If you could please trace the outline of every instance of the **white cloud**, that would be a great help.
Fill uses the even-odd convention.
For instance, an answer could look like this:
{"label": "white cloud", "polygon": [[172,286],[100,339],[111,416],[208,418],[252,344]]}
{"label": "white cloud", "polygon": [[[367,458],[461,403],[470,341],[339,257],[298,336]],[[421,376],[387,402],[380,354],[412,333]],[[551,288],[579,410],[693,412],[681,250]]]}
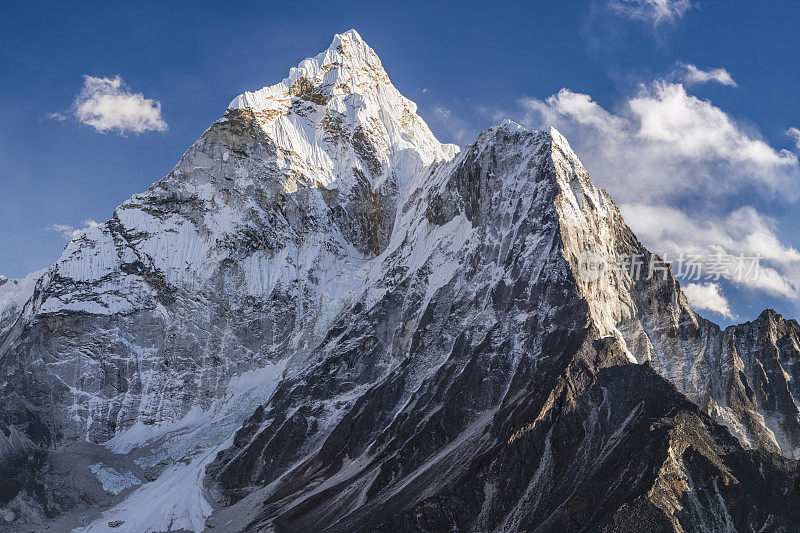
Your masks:
{"label": "white cloud", "polygon": [[761,255],[762,261],[759,277],[740,281],[738,286],[797,301],[800,296],[800,252],[780,242],[775,221],[748,206],[761,197],[773,202],[797,201],[800,188],[800,163],[794,153],[773,148],[756,132],[736,121],[721,109],[688,93],[682,84],[656,79],[610,111],[587,95],[564,89],[545,99],[523,99],[524,124],[539,129],[554,126],[567,136],[598,184],[608,189],[622,209],[627,222],[644,243],[655,252],[675,256],[682,252],[708,256],[717,253],[736,256]]}
{"label": "white cloud", "polygon": [[56,232],[62,235],[66,240],[70,240],[78,236],[83,231],[86,229],[99,226],[101,224],[91,218],[84,221],[84,228],[76,228],[72,225],[54,224],[45,228],[47,230]]}
{"label": "white cloud", "polygon": [[54,224],[47,227],[47,230],[56,232],[62,235],[65,239],[70,240],[72,237],[75,230],[74,226],[68,225],[58,224]]}
{"label": "white cloud", "polygon": [[[522,104],[531,111],[539,114],[541,118],[539,122],[553,125],[571,122],[581,126],[587,126],[602,134],[614,134],[619,136],[628,126],[623,118],[615,116],[601,107],[587,94],[575,93],[563,87],[556,95],[552,95],[544,101],[530,98],[522,100]],[[527,115],[526,120],[535,122],[537,120],[535,116]]]}
{"label": "white cloud", "polygon": [[682,18],[685,13],[692,7],[692,3],[688,0],[609,0],[608,5],[612,10],[631,19],[647,21],[657,25],[667,22],[672,23]]}
{"label": "white cloud", "polygon": [[700,263],[708,263],[714,260],[714,255],[756,258],[759,266],[746,276],[729,279],[736,285],[792,300],[800,299],[800,252],[781,243],[776,233],[776,224],[774,220],[759,213],[751,207],[743,207],[721,216],[715,217],[705,213],[690,214],[678,208],[661,205],[625,204],[620,206],[626,221],[644,243],[670,261],[682,256],[702,256]]}
{"label": "white cloud", "polygon": [[[687,159],[750,164],[761,170],[787,168],[793,171],[794,177],[798,176],[798,161],[795,155],[785,152],[777,152],[761,139],[752,136],[739,127],[727,114],[709,102],[688,94],[682,85],[658,81],[629,102],[634,121],[638,126],[635,136],[645,142],[669,146]],[[768,180],[772,178],[766,172],[755,177]]]}
{"label": "white cloud", "polygon": [[800,130],[796,127],[792,127],[787,130],[787,135],[791,137],[797,148],[800,149]]}
{"label": "white cloud", "polygon": [[719,285],[714,283],[708,283],[704,284],[689,284],[683,287],[683,291],[692,307],[698,310],[705,310],[717,313],[723,316],[731,319],[735,318],[732,313],[727,299],[721,294]]}
{"label": "white cloud", "polygon": [[691,64],[681,65],[683,71],[682,78],[685,83],[690,84],[702,84],[711,82],[715,82],[725,86],[737,87],[737,84],[728,71],[723,68],[715,68],[708,70],[703,70]]}
{"label": "white cloud", "polygon": [[90,126],[100,133],[115,132],[121,135],[151,131],[166,131],[168,127],[161,114],[161,104],[151,99],[145,98],[143,94],[130,92],[119,75],[111,78],[84,76],[84,86],[74,102],[74,115],[82,123]]}
{"label": "white cloud", "polygon": [[638,94],[626,101],[618,112],[610,112],[593,100],[590,95],[573,92],[566,88],[544,100],[526,98],[521,102],[527,113],[523,120],[533,127],[541,128],[553,125],[580,147],[587,166],[604,178],[605,183],[620,201],[664,200],[688,194],[720,197],[747,185],[765,188],[775,196],[797,198],[800,179],[800,164],[796,155],[784,150],[776,151],[756,134],[750,132],[713,104],[687,93],[683,85],[657,80],[650,84],[642,86]]}

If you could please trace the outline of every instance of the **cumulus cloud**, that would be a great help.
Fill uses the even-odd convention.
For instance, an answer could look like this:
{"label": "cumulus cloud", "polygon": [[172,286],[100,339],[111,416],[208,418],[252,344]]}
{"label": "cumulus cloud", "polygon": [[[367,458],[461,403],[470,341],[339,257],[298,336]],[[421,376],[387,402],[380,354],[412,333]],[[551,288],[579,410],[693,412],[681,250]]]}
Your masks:
{"label": "cumulus cloud", "polygon": [[132,133],[140,134],[149,131],[166,131],[168,127],[162,116],[160,102],[146,98],[140,93],[132,93],[118,74],[113,78],[84,76],[84,85],[74,102],[74,116],[82,123],[90,126],[100,133],[113,132],[123,136]]}
{"label": "cumulus cloud", "polygon": [[723,68],[715,68],[708,70],[703,70],[691,64],[686,64],[680,66],[682,72],[681,76],[683,81],[687,84],[703,84],[713,82],[726,86],[736,87],[737,84],[728,71]]}
{"label": "cumulus cloud", "polygon": [[688,0],[609,0],[608,5],[614,12],[631,19],[651,22],[655,25],[666,23],[673,23],[682,18],[687,11],[692,7],[692,3]]}
{"label": "cumulus cloud", "polygon": [[797,148],[800,149],[800,130],[796,127],[792,127],[787,130],[787,135],[791,137]]}
{"label": "cumulus cloud", "polygon": [[673,198],[688,192],[718,197],[736,190],[743,185],[752,185],[765,188],[776,196],[797,196],[797,185],[800,181],[800,164],[796,155],[785,150],[776,150],[713,104],[688,93],[683,85],[660,80],[641,87],[639,93],[627,100],[617,112],[608,111],[586,94],[577,93],[565,88],[543,100],[527,98],[520,101],[527,112],[524,119],[530,126],[540,128],[553,125],[579,144],[590,167],[605,178],[620,200],[650,198]]}
{"label": "cumulus cloud", "polygon": [[750,207],[742,207],[731,212],[717,217],[710,217],[704,213],[700,216],[688,213],[678,208],[662,205],[624,204],[620,206],[626,220],[641,240],[651,246],[669,261],[680,257],[697,256],[700,263],[709,263],[720,257],[753,259],[756,267],[750,270],[750,262],[746,266],[748,275],[736,276],[733,271],[736,266],[733,261],[726,265],[724,277],[738,286],[793,300],[800,298],[800,251],[781,243],[776,232],[776,222]]}
{"label": "cumulus cloud", "polygon": [[728,301],[721,293],[719,284],[713,283],[707,283],[703,284],[689,284],[683,287],[683,291],[692,307],[697,310],[705,310],[717,313],[727,318],[731,319],[735,318],[732,313]]}
{"label": "cumulus cloud", "polygon": [[598,183],[609,190],[621,208],[630,226],[650,249],[661,254],[693,253],[708,258],[715,254],[756,256],[761,258],[761,270],[757,277],[736,282],[742,287],[793,300],[800,300],[800,253],[780,241],[775,221],[747,205],[758,198],[781,202],[796,202],[800,188],[800,164],[795,153],[773,148],[756,131],[738,122],[718,107],[687,92],[683,84],[660,79],[641,86],[637,92],[612,109],[604,108],[590,96],[564,89],[545,99],[526,98],[521,101],[526,125],[539,129],[553,125],[567,136]]}
{"label": "cumulus cloud", "polygon": [[61,234],[66,240],[70,240],[78,236],[83,231],[86,229],[99,226],[101,224],[91,218],[84,221],[84,227],[80,228],[77,228],[71,225],[59,224],[54,224],[45,228],[46,229]]}

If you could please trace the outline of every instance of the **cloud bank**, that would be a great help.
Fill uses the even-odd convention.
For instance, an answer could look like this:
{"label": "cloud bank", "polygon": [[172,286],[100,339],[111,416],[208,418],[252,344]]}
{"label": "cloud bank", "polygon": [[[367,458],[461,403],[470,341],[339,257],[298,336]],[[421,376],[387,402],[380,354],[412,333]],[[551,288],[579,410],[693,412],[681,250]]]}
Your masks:
{"label": "cloud bank", "polygon": [[565,88],[545,99],[525,98],[521,102],[526,111],[525,121],[535,126],[553,125],[578,142],[591,160],[593,169],[602,173],[605,180],[609,178],[619,200],[650,198],[666,199],[697,192],[717,197],[735,192],[744,185],[756,185],[776,196],[791,195],[796,199],[798,194],[796,186],[800,177],[800,164],[796,155],[784,150],[776,150],[759,137],[742,127],[723,111],[709,102],[687,93],[683,85],[659,79],[641,88],[638,94],[628,99],[616,113],[604,109],[587,94],[577,93]]}
{"label": "cloud bank", "polygon": [[[674,257],[682,253],[740,255],[760,257],[760,272],[755,279],[731,280],[738,286],[795,301],[800,300],[800,252],[780,242],[775,221],[747,204],[758,199],[779,203],[797,201],[800,188],[800,163],[794,153],[773,148],[758,134],[709,102],[690,94],[682,83],[657,79],[641,88],[611,111],[600,105],[589,95],[575,92],[565,88],[545,99],[525,98],[521,100],[526,126],[540,129],[553,125],[567,136],[598,183],[611,192],[633,230],[655,252]],[[706,301],[714,301],[707,286],[702,292],[695,288],[695,296],[704,295]],[[713,310],[722,314],[725,308],[716,300]]]}

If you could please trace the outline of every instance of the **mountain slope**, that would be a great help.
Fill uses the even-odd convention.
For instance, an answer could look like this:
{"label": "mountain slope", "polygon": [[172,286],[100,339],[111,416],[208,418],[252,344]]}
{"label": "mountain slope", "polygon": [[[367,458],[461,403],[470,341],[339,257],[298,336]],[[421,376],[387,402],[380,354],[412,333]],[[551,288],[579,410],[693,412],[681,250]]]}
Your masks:
{"label": "mountain slope", "polygon": [[[605,193],[594,188],[561,135],[529,132],[510,124],[489,130],[455,159],[434,172],[412,204],[389,246],[380,270],[396,274],[380,300],[357,303],[328,334],[314,367],[280,384],[271,399],[246,422],[230,447],[209,466],[207,483],[218,501],[235,505],[211,523],[224,524],[231,516],[237,526],[295,531],[325,525],[325,530],[527,530],[539,525],[550,529],[612,527],[644,512],[664,528],[719,528],[728,508],[741,508],[730,523],[739,528],[796,521],[784,507],[763,499],[745,511],[741,504],[768,486],[750,455],[647,366],[620,370],[649,352],[627,345],[635,324],[652,319],[636,303],[656,293],[657,283],[639,285],[622,275],[585,282],[577,275],[583,242],[608,255],[642,249]],[[795,465],[778,461],[773,471],[790,499],[798,497],[792,483]],[[434,258],[406,262],[406,249],[446,251],[452,268],[447,270]],[[743,490],[720,490],[713,478],[722,474],[753,479]],[[698,322],[670,275],[673,299],[662,304],[667,310],[682,309]],[[439,231],[455,223],[469,236],[458,241]],[[704,494],[696,503],[674,479]],[[582,519],[562,508],[571,504],[586,510]],[[671,335],[692,337],[677,326]],[[666,335],[648,342],[663,344]],[[708,461],[721,473],[710,473]],[[639,456],[630,447],[644,447]],[[590,494],[604,495],[591,503]],[[536,499],[550,493],[549,502]]]}
{"label": "mountain slope", "polygon": [[[774,453],[797,458],[799,438],[795,383],[800,327],[769,312],[755,322],[723,330],[692,312],[671,273],[640,279],[612,269],[587,278],[582,265],[587,249],[612,265],[628,254],[650,256],[626,225],[608,193],[597,189],[559,132],[530,132],[510,121],[489,130],[463,151],[438,142],[409,102],[392,85],[375,52],[353,30],[336,36],[328,50],[294,68],[283,82],[239,97],[184,155],[169,175],[121,205],[110,220],[73,238],[56,264],[2,300],[0,320],[0,469],[16,483],[0,496],[0,505],[14,512],[13,525],[84,527],[83,531],[126,531],[258,529],[515,530],[534,528],[631,530],[643,518],[666,530],[778,527],[799,522],[787,502],[796,502],[795,463]],[[97,457],[54,484],[46,474],[76,453]],[[122,490],[108,492],[109,478]]]}

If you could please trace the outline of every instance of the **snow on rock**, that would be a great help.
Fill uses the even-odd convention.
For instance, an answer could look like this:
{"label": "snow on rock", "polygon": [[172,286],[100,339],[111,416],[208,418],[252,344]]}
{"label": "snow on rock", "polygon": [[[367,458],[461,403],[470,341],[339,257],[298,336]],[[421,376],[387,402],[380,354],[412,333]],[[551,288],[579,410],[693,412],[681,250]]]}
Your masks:
{"label": "snow on rock", "polygon": [[[397,483],[401,493],[435,473],[446,479],[441,458],[466,454],[466,443],[488,443],[496,415],[530,392],[519,384],[551,385],[546,370],[576,354],[562,351],[611,346],[603,364],[648,363],[683,394],[734,431],[745,445],[796,456],[800,448],[795,367],[782,363],[798,351],[797,325],[771,315],[750,326],[722,331],[692,312],[674,277],[635,279],[613,268],[587,277],[581,267],[589,251],[601,264],[614,264],[627,254],[651,256],[629,230],[609,195],[595,186],[566,139],[558,131],[532,132],[509,120],[490,129],[464,150],[439,142],[416,112],[416,105],[396,91],[375,52],[352,30],[336,36],[327,50],[293,68],[282,82],[234,98],[225,114],[190,147],[168,175],[120,205],[109,220],[75,235],[53,267],[19,280],[0,280],[1,405],[30,405],[57,443],[88,440],[133,458],[148,476],[139,486],[126,474],[96,463],[92,469],[109,492],[130,491],[82,531],[124,531],[201,530],[213,509],[204,478],[220,501],[230,504],[261,483],[268,498],[285,482],[311,483],[303,476],[326,469],[351,484],[330,509],[363,509],[373,482],[391,484],[402,464],[367,467],[381,445],[415,474]],[[767,406],[746,392],[753,389],[781,400]],[[418,439],[432,439],[411,451],[403,446]],[[547,420],[550,398],[535,420]],[[549,465],[539,465],[543,479],[552,473]]]}
{"label": "snow on rock", "polygon": [[[140,486],[119,504],[103,513],[102,517],[78,531],[82,533],[105,531],[108,522],[123,522],[117,530],[127,532],[180,530],[203,531],[205,520],[213,510],[203,486],[205,468],[215,457],[218,452],[230,446],[232,436],[242,419],[250,414],[264,398],[268,398],[281,378],[286,363],[281,363],[245,372],[231,379],[225,392],[207,411],[193,410],[177,423],[149,427],[139,423],[119,434],[105,444],[108,448],[118,453],[130,453],[133,449],[153,450],[135,460],[144,468],[164,463],[169,464],[155,479]],[[106,481],[118,489],[121,485],[121,480],[117,477]],[[101,480],[106,491],[106,483]]]}
{"label": "snow on rock", "polygon": [[[409,180],[422,167],[437,161],[452,159],[458,149],[453,145],[443,145],[434,136],[426,124],[416,113],[416,104],[406,98],[393,86],[376,53],[367,45],[356,31],[352,30],[335,36],[329,48],[315,57],[304,60],[280,83],[240,95],[231,102],[229,109],[250,109],[263,118],[262,127],[279,148],[296,154],[307,167],[325,169],[314,179],[323,186],[328,186],[338,179],[340,169],[335,163],[336,157],[330,150],[330,139],[349,131],[355,136],[356,149],[369,154],[373,172],[377,169],[382,178],[387,178],[390,169],[399,179]],[[408,183],[400,183],[401,188],[408,187]]]}
{"label": "snow on rock", "polygon": [[0,346],[5,335],[11,328],[14,322],[21,313],[23,307],[32,297],[37,283],[45,274],[48,269],[43,269],[32,273],[21,279],[12,279],[4,277],[0,278]]}

